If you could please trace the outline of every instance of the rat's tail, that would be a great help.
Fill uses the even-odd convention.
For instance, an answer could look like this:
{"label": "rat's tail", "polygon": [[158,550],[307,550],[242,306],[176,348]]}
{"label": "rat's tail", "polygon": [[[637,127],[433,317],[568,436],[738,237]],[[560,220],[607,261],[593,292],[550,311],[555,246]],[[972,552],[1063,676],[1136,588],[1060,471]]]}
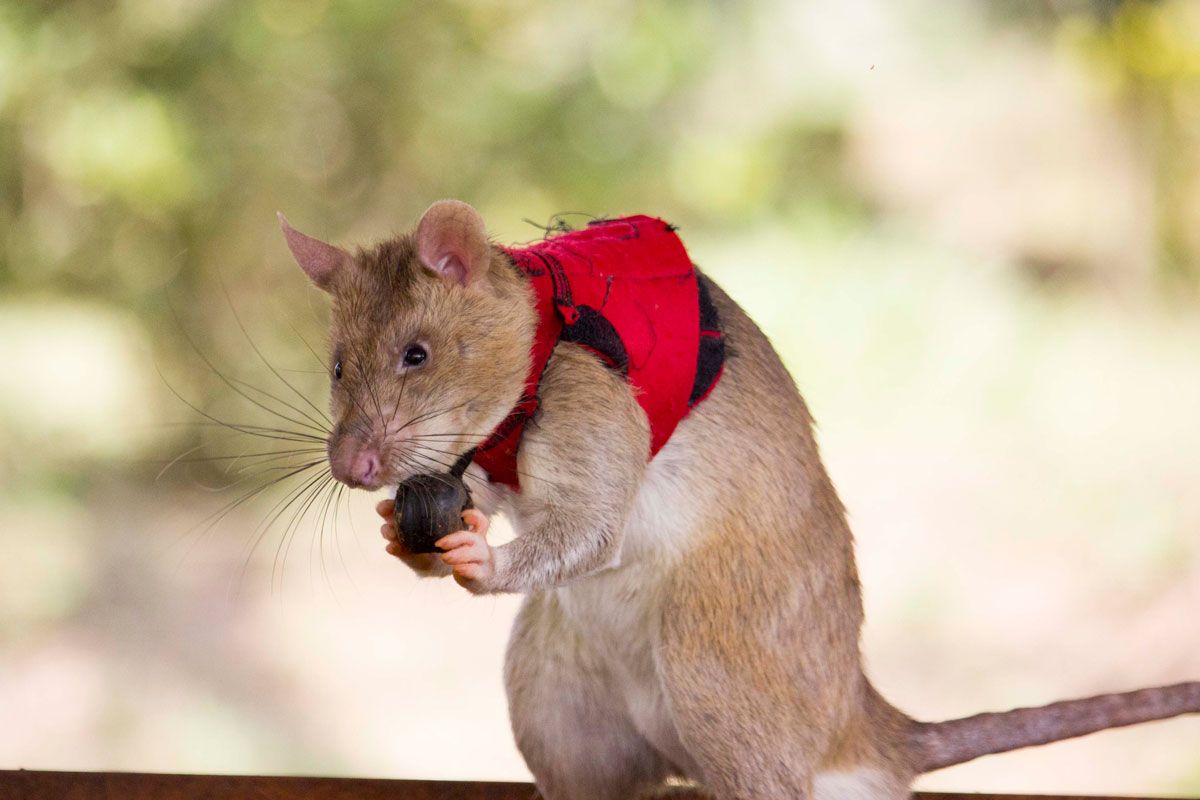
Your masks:
{"label": "rat's tail", "polygon": [[974,716],[934,723],[917,723],[915,733],[919,772],[923,773],[971,760],[981,756],[1072,738],[1103,730],[1200,711],[1200,681],[1058,702],[1035,708],[1021,708],[999,713],[982,713]]}

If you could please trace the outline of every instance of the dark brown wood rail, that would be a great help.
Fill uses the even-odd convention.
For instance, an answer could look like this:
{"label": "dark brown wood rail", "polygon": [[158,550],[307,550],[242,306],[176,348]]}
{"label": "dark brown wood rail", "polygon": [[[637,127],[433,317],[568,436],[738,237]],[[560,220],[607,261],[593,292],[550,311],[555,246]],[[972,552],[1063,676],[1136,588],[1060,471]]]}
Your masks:
{"label": "dark brown wood rail", "polygon": [[[35,771],[0,771],[0,797],[4,800],[537,800],[537,794],[531,784],[496,782],[455,782],[328,778]],[[1113,800],[1109,798],[1051,795],[1026,795],[917,793],[916,800]],[[661,796],[679,800],[702,800],[703,796],[685,789],[677,789]]]}
{"label": "dark brown wood rail", "polygon": [[413,781],[287,777],[28,771],[0,771],[0,797],[4,800],[435,800],[532,800],[535,796],[532,785],[519,783]]}

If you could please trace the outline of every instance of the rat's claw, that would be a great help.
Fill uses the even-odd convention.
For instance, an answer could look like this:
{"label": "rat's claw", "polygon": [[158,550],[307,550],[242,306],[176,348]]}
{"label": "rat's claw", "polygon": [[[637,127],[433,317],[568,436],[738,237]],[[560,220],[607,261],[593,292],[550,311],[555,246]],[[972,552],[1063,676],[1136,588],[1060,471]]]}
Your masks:
{"label": "rat's claw", "polygon": [[[489,580],[495,575],[495,558],[493,548],[488,544],[483,533],[473,530],[464,530],[441,538],[435,543],[438,548],[446,551],[441,554],[441,562],[453,568],[455,580],[469,590],[477,593],[485,591]],[[482,517],[481,528],[486,531],[486,517]],[[468,524],[477,525],[481,520],[468,520]],[[466,512],[463,519],[467,520]]]}
{"label": "rat's claw", "polygon": [[434,545],[444,551],[443,559],[459,550],[470,550],[476,552],[487,546],[485,538],[481,534],[471,531],[465,530],[442,537]]}
{"label": "rat's claw", "polygon": [[390,522],[382,525],[381,524],[380,531],[384,539],[394,542],[398,540],[398,532],[395,524]]}
{"label": "rat's claw", "polygon": [[486,537],[489,529],[490,523],[489,517],[477,509],[473,508],[469,508],[462,513],[462,518],[468,529],[477,533],[482,536]]}
{"label": "rat's claw", "polygon": [[391,518],[394,513],[395,504],[394,499],[389,498],[380,501],[375,507],[376,513],[385,518]]}
{"label": "rat's claw", "polygon": [[386,552],[404,563],[421,577],[442,577],[451,573],[451,569],[440,561],[435,554],[426,553],[416,554],[412,553],[405,548],[401,542],[396,539],[389,539],[385,547]]}

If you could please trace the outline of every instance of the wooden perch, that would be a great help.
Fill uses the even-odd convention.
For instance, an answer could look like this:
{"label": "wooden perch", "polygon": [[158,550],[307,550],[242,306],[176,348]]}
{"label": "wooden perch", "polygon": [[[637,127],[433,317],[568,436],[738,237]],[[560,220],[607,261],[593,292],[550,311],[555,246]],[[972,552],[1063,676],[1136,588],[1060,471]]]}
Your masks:
{"label": "wooden perch", "polygon": [[[0,798],[7,800],[538,800],[532,784],[496,782],[457,782],[366,779],[83,772],[18,771],[0,771]],[[926,793],[915,793],[916,800],[1114,800],[1110,798],[1076,796]],[[703,800],[703,795],[681,787],[659,796],[679,800]]]}

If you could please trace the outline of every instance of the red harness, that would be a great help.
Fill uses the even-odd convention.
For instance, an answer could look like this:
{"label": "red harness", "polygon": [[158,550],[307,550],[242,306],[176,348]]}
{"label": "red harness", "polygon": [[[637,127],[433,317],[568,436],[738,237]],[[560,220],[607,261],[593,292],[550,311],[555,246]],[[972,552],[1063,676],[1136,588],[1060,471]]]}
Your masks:
{"label": "red harness", "polygon": [[681,419],[715,387],[723,368],[724,344],[715,309],[709,299],[706,280],[698,274],[673,226],[656,218],[641,215],[593,222],[583,229],[564,233],[526,247],[503,249],[529,281],[534,293],[538,321],[524,395],[513,410],[474,454],[474,461],[486,470],[491,481],[519,490],[516,456],[522,432],[539,407],[538,389],[545,366],[559,340],[575,342],[591,350],[610,367],[625,375],[637,392],[637,399],[649,419],[651,432],[650,459],[665,444]]}

